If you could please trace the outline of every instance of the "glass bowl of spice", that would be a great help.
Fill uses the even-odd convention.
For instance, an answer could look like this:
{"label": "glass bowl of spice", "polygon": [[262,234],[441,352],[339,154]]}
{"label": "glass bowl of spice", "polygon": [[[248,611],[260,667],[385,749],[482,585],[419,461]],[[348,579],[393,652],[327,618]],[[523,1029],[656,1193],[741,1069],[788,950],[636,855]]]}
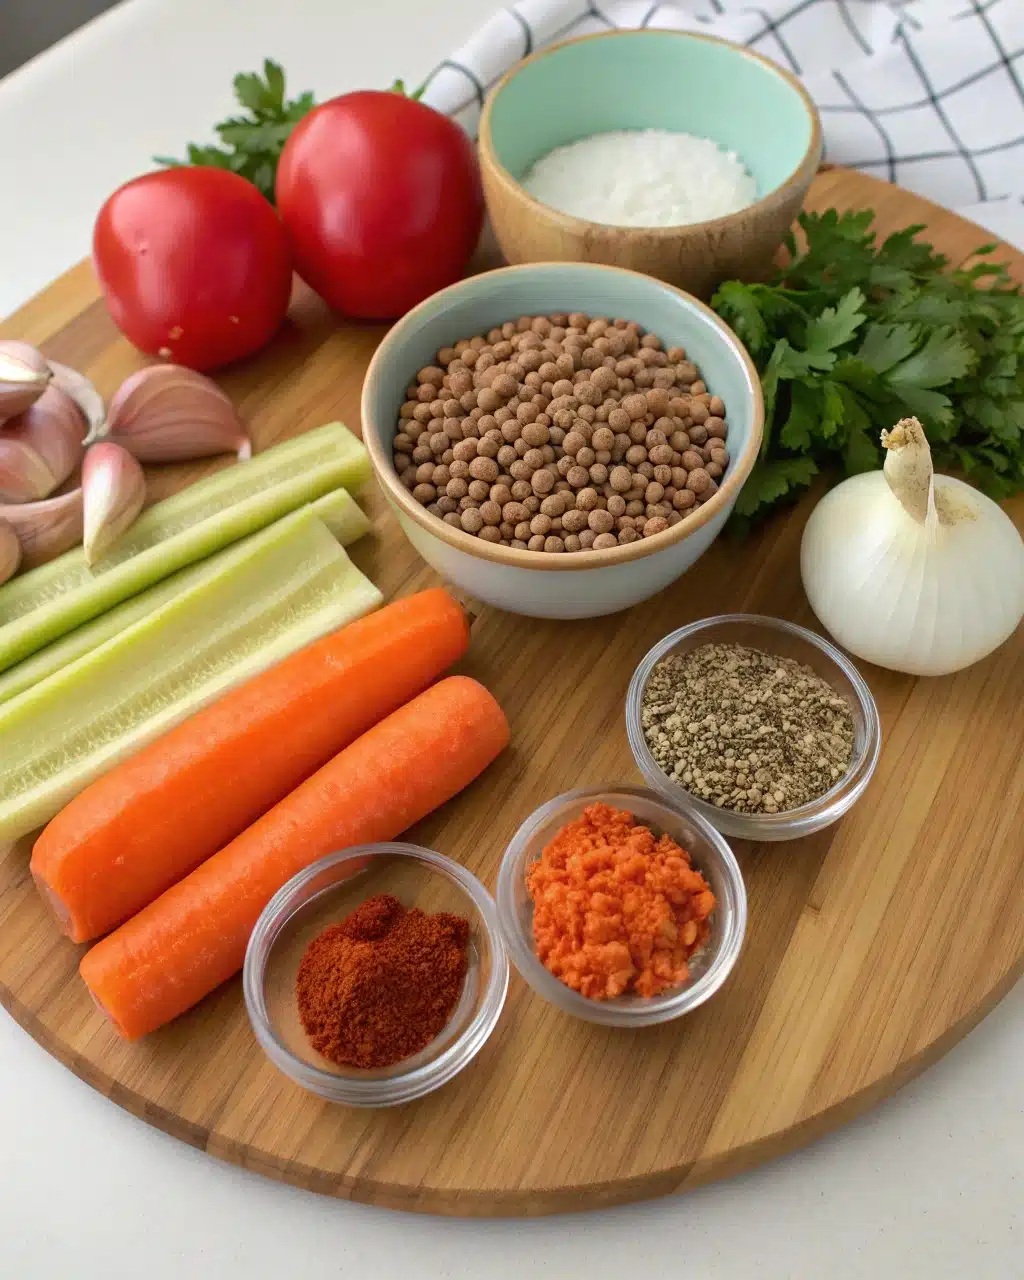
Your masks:
{"label": "glass bowl of spice", "polygon": [[509,968],[491,896],[473,874],[444,855],[409,843],[382,843],[351,848],[318,860],[287,883],[268,904],[251,935],[244,966],[244,995],[254,1034],[272,1062],[299,1085],[330,1100],[352,1106],[383,1107],[415,1100],[447,1083],[475,1057],[495,1027],[507,993]]}
{"label": "glass bowl of spice", "polygon": [[835,822],[861,797],[875,770],[881,747],[881,725],[873,694],[853,663],[826,639],[798,625],[761,615],[731,614],[700,620],[668,635],[648,652],[634,673],[626,698],[627,732],[635,760],[647,783],[669,801],[689,804],[725,835],[759,841],[785,841],[810,834]]}
{"label": "glass bowl of spice", "polygon": [[722,986],[739,956],[746,928],[747,902],[742,874],[726,840],[690,806],[671,805],[646,788],[617,786],[564,793],[541,806],[524,821],[507,848],[499,873],[496,896],[500,928],[516,968],[536,993],[570,1015],[602,1025],[635,1028],[666,1022],[698,1008]]}

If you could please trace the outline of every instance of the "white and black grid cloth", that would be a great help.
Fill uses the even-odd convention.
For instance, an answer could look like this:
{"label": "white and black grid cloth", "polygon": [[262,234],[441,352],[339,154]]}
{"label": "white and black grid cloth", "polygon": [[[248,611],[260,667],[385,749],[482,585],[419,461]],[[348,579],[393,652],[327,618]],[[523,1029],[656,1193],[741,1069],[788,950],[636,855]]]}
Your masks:
{"label": "white and black grid cloth", "polygon": [[601,30],[644,27],[707,31],[753,48],[799,75],[821,110],[827,161],[859,169],[898,184],[970,217],[1024,248],[1024,0],[762,0],[683,0],[659,5],[646,0],[521,0],[493,16],[463,47],[439,65],[428,78],[424,99],[474,132],[485,92],[509,67],[526,54],[560,40]]}

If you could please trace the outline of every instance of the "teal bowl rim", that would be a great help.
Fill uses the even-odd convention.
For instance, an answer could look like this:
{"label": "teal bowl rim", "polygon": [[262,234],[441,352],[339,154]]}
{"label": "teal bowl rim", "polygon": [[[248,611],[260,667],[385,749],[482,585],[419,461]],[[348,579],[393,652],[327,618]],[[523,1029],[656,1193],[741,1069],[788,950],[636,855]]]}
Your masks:
{"label": "teal bowl rim", "polygon": [[[756,211],[770,211],[786,202],[794,188],[811,181],[821,160],[823,144],[820,116],[813,100],[798,78],[775,62],[745,46],[705,33],[654,28],[636,28],[592,33],[555,43],[516,62],[487,93],[478,126],[478,148],[481,160],[506,191],[531,209],[536,215],[577,234],[640,236],[657,240],[706,231],[750,216]],[[700,222],[651,227],[620,226],[594,222],[565,213],[539,201],[505,168],[495,153],[491,129],[491,115],[494,103],[504,87],[528,65],[574,45],[593,40],[620,39],[653,35],[719,44],[757,63],[780,78],[800,99],[810,119],[811,136],[805,153],[786,179],[752,204],[731,213]]]}
{"label": "teal bowl rim", "polygon": [[[472,275],[434,294],[406,313],[383,337],[370,360],[363,382],[360,407],[363,439],[377,480],[391,505],[427,533],[469,556],[514,568],[577,572],[627,563],[663,551],[697,531],[736,500],[760,453],[764,423],[764,405],[760,378],[748,352],[734,331],[706,304],[680,288],[639,272],[599,263],[567,262],[539,262],[514,265]],[[488,542],[453,527],[426,510],[398,480],[389,448],[384,445],[384,430],[389,429],[376,421],[371,404],[385,354],[403,341],[407,333],[417,327],[423,314],[483,279],[497,282],[514,272],[530,272],[553,268],[594,273],[610,273],[643,281],[646,288],[670,291],[709,318],[739,364],[751,398],[752,429],[743,450],[731,460],[729,472],[715,494],[675,525],[658,534],[609,549],[574,555],[560,555],[512,548]]]}

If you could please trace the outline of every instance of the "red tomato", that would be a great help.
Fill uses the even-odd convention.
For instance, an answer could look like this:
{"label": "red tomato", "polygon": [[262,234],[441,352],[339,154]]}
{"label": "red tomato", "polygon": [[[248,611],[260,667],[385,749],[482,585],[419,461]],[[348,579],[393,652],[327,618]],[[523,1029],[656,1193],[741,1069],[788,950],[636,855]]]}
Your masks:
{"label": "red tomato", "polygon": [[483,220],[483,195],[473,144],[461,128],[434,110],[397,92],[363,91],[347,94],[321,105],[299,123],[286,143],[277,173],[276,202],[291,241],[298,273],[335,309],[360,319],[394,319],[435,291],[458,280],[475,247]]}
{"label": "red tomato", "polygon": [[94,229],[94,262],[112,319],[121,331],[142,351],[200,370],[210,370],[251,354],[265,344],[279,328],[287,309],[292,279],[291,257],[285,230],[270,203],[249,182],[230,172],[211,168],[183,167],[147,174],[121,187],[104,203]]}

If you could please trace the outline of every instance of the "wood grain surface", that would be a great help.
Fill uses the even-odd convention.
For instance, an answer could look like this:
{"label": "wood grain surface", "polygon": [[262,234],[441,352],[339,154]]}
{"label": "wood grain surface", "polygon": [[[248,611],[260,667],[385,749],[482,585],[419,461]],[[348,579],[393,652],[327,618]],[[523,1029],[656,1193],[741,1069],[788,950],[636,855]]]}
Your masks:
{"label": "wood grain surface", "polygon": [[[176,1023],[135,1046],[120,1042],[94,1008],[76,973],[80,950],[60,935],[30,882],[27,843],[0,852],[0,1001],[34,1038],[95,1088],[142,1118],[219,1157],[319,1192],[412,1210],[465,1215],[540,1214],[613,1204],[685,1189],[750,1167],[830,1130],[896,1089],[954,1044],[1002,997],[1024,969],[1024,854],[1018,828],[1024,802],[1024,635],[1019,633],[991,658],[955,677],[926,681],[864,667],[879,704],[885,739],[880,766],[866,796],[840,824],[814,837],[786,845],[736,845],[751,899],[748,938],[733,978],[710,1003],[678,1023],[631,1033],[571,1021],[533,995],[515,974],[497,1031],[473,1064],[449,1086],[413,1105],[378,1112],[350,1110],[307,1096],[267,1063],[250,1032],[237,979]],[[799,584],[797,554],[807,503],[742,544],[722,538],[688,575],[655,599],[627,613],[591,622],[538,622],[474,607],[471,653],[463,668],[493,689],[513,725],[513,747],[477,784],[411,832],[409,837],[463,861],[492,888],[506,840],[535,805],[572,786],[639,779],[626,742],[622,702],[634,666],[654,640],[691,619],[727,610],[763,611],[815,626]],[[340,325],[300,291],[287,329],[267,353],[222,380],[247,417],[260,447],[337,416],[357,427],[361,375],[382,330]],[[89,269],[80,265],[2,327],[90,374],[107,395],[141,360],[107,319]],[[809,205],[873,206],[884,229],[925,221],[933,242],[958,261],[985,239],[984,233],[923,201],[859,175],[834,170],[816,178]],[[356,560],[390,598],[429,585],[434,577],[405,542],[378,493],[368,494],[375,532],[355,548]],[[195,466],[154,472],[153,494],[163,495],[200,470]],[[1024,257],[1005,250],[1023,280]],[[1024,501],[1009,508],[1024,526]]]}

